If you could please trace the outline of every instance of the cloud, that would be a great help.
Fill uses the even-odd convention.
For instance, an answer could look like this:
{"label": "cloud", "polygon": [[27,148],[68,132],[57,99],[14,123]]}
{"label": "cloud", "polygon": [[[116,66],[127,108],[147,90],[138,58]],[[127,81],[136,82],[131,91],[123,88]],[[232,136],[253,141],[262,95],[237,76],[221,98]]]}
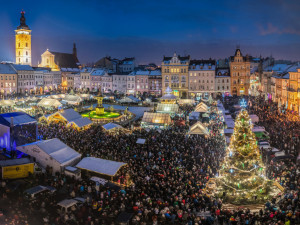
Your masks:
{"label": "cloud", "polygon": [[258,30],[259,28],[260,35],[264,36],[274,34],[287,34],[300,35],[300,31],[295,29],[296,28],[286,28],[282,29],[277,26],[273,25],[272,23],[268,23],[267,26],[259,25],[258,26]]}

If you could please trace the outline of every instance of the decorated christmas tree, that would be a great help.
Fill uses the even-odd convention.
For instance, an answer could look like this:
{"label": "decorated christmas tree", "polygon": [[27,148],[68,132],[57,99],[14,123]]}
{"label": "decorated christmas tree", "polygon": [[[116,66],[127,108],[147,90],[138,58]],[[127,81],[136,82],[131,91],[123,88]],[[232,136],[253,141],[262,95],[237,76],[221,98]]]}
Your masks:
{"label": "decorated christmas tree", "polygon": [[260,154],[255,135],[252,131],[253,126],[249,115],[247,111],[243,109],[236,118],[234,130],[225,158],[220,168],[219,175],[216,180],[218,195],[223,198],[223,202],[235,204],[253,204],[264,203],[274,195],[279,190],[274,186],[273,181],[268,180],[265,176],[265,168]]}

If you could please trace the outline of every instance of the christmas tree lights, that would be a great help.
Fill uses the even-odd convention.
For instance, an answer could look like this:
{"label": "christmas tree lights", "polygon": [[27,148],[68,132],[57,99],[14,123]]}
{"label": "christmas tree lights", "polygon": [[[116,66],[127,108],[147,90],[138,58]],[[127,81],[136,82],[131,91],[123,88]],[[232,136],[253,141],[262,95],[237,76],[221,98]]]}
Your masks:
{"label": "christmas tree lights", "polygon": [[236,204],[252,204],[263,203],[265,202],[278,192],[272,181],[267,179],[265,176],[265,168],[261,158],[255,135],[252,131],[253,126],[249,115],[247,111],[243,109],[239,114],[236,119],[234,130],[225,158],[220,168],[219,175],[216,179],[217,187],[217,195],[223,198],[223,202],[226,202]]}

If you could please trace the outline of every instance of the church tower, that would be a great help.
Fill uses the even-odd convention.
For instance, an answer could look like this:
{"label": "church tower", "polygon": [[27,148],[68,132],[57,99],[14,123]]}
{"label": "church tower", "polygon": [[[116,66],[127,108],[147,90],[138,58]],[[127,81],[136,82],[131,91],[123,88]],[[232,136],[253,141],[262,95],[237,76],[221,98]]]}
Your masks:
{"label": "church tower", "polygon": [[27,24],[26,26],[25,12],[22,9],[21,13],[20,24],[15,31],[15,35],[16,55],[16,64],[30,65],[31,67],[31,31]]}

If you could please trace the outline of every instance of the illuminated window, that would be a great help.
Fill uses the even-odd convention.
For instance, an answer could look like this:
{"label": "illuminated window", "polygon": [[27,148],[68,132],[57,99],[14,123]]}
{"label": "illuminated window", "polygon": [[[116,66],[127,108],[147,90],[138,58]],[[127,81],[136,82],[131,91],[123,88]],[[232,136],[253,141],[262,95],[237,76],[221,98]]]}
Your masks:
{"label": "illuminated window", "polygon": [[28,43],[26,43],[26,47],[28,47]]}
{"label": "illuminated window", "polygon": [[20,50],[19,52],[19,57],[20,55]]}
{"label": "illuminated window", "polygon": [[28,53],[26,50],[26,55],[27,57]]}
{"label": "illuminated window", "polygon": [[18,47],[20,48],[20,43],[18,43]]}

